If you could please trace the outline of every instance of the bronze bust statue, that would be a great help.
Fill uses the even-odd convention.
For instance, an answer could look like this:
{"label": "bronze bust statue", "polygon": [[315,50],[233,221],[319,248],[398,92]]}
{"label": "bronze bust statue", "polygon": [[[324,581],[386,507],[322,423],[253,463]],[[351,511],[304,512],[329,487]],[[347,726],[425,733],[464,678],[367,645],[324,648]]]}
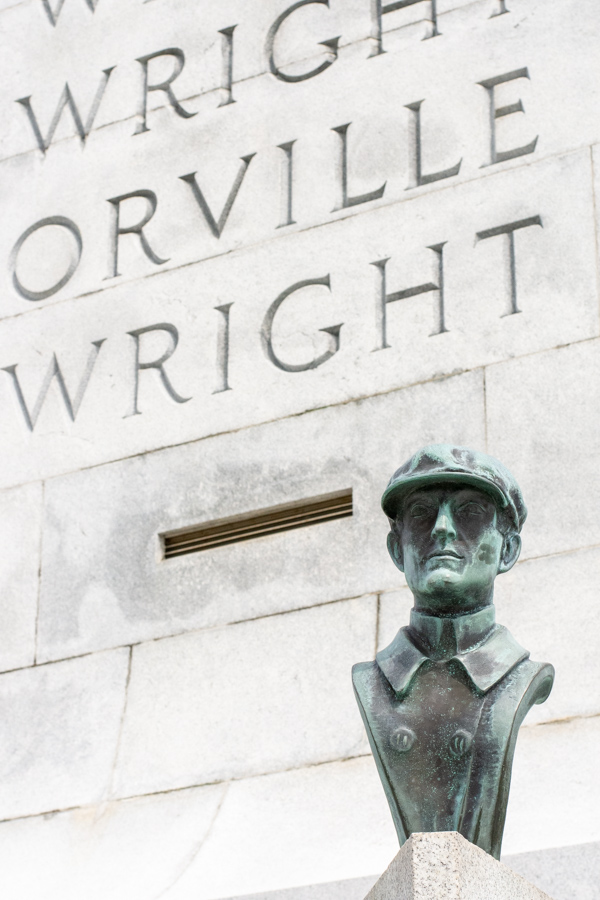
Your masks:
{"label": "bronze bust statue", "polygon": [[439,444],[423,448],[393,474],[381,502],[389,521],[388,549],[394,562],[404,574],[415,599],[408,627],[402,627],[390,645],[378,653],[375,661],[356,664],[351,672],[356,696],[401,845],[413,832],[456,831],[499,860],[517,732],[530,707],[548,698],[555,673],[550,664],[533,662],[504,626],[495,624],[493,593],[495,575],[508,571],[517,561],[521,545],[520,531],[527,513],[519,487],[510,472],[492,457],[461,447]]}

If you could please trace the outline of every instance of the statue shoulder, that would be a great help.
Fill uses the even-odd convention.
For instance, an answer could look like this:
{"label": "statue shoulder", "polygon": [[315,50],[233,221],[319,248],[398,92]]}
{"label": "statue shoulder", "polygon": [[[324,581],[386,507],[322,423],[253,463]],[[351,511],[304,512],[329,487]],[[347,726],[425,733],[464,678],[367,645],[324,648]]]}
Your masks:
{"label": "statue shoulder", "polygon": [[357,663],[352,666],[352,680],[355,691],[360,695],[367,691],[372,690],[379,682],[382,675],[376,660]]}
{"label": "statue shoulder", "polygon": [[555,675],[555,669],[550,663],[538,662],[528,658],[519,663],[515,671],[517,682],[520,682],[524,701],[528,710],[533,705],[541,704],[548,698],[553,686]]}
{"label": "statue shoulder", "polygon": [[352,666],[352,676],[353,682],[361,681],[365,678],[367,678],[375,672],[379,668],[375,659],[371,661],[361,662],[357,663]]}

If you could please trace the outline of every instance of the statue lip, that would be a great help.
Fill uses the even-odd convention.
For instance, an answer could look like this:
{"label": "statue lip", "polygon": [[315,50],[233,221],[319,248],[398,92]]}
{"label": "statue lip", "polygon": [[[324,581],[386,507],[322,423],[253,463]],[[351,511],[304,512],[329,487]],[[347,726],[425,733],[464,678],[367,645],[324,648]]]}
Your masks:
{"label": "statue lip", "polygon": [[437,558],[452,558],[461,559],[464,557],[455,551],[446,549],[442,551],[437,551],[431,554],[427,557],[428,559]]}

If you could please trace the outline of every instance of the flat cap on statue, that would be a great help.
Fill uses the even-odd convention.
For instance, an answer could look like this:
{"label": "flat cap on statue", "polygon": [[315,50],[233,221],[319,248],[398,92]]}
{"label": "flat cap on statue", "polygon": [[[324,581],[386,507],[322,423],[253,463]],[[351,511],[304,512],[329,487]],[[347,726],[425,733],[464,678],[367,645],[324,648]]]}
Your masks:
{"label": "flat cap on statue", "polygon": [[519,533],[528,513],[520,489],[511,473],[495,458],[481,452],[464,447],[441,443],[429,445],[419,450],[392,475],[381,501],[383,510],[390,519],[396,519],[403,497],[414,488],[438,482],[454,482],[467,483],[491,495],[510,517]]}

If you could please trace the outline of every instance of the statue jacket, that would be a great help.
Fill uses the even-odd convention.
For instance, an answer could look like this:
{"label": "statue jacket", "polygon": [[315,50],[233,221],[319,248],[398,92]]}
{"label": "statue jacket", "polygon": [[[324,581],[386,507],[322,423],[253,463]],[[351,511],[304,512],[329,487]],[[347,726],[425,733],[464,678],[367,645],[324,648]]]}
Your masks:
{"label": "statue jacket", "polygon": [[476,612],[448,619],[411,610],[410,626],[402,628],[389,646],[378,653],[375,661],[354,665],[352,673],[354,690],[401,844],[414,832],[455,831],[499,859],[517,731],[532,704],[544,702],[550,692],[555,674],[551,665],[533,662],[505,627],[496,624],[493,605]]}

